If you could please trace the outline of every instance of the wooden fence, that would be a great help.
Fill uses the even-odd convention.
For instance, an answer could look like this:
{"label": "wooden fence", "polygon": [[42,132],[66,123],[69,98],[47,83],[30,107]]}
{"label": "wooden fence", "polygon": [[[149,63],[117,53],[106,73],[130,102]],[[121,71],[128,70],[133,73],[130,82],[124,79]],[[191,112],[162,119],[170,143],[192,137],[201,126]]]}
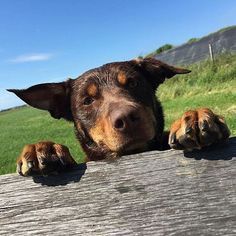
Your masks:
{"label": "wooden fence", "polygon": [[12,174],[0,176],[0,235],[94,235],[98,236],[113,235],[225,235],[236,235],[236,138],[231,138],[226,144],[205,150],[188,153],[171,150],[162,152],[154,151],[123,157],[111,163],[104,162],[92,163],[81,165],[74,171],[56,176],[31,178],[26,178]]}

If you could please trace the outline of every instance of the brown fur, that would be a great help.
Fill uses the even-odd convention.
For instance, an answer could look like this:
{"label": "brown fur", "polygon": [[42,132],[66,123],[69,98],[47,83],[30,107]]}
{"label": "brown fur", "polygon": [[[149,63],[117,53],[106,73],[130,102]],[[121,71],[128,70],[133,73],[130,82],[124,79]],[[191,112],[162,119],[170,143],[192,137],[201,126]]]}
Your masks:
{"label": "brown fur", "polygon": [[125,73],[121,71],[118,75],[117,78],[118,82],[122,85],[123,85],[123,86],[127,84],[127,77]]}
{"label": "brown fur", "polygon": [[93,83],[89,85],[87,89],[87,91],[88,95],[92,97],[96,97],[98,93],[98,89],[96,85]]}
{"label": "brown fur", "polygon": [[39,142],[35,144],[29,144],[24,147],[17,161],[17,172],[24,176],[29,175],[46,174],[55,171],[65,170],[66,168],[70,168],[76,165],[76,163],[70,154],[69,150],[66,146],[54,143],[50,141],[42,141],[44,142]]}
{"label": "brown fur", "polygon": [[[173,67],[152,58],[141,59],[122,62],[110,63],[86,72],[74,80],[70,79],[61,83],[53,83],[36,85],[24,90],[10,90],[31,106],[49,111],[54,118],[62,118],[74,122],[76,136],[80,142],[83,149],[86,154],[86,161],[114,158],[122,155],[155,149],[162,150],[169,148],[183,149],[187,150],[198,149],[226,139],[229,135],[229,130],[223,119],[206,108],[188,111],[171,126],[168,145],[168,133],[163,133],[164,125],[164,118],[161,105],[156,96],[156,90],[161,83],[177,74],[189,73],[189,70]],[[72,166],[76,163],[65,146],[51,142],[40,142],[32,145],[26,145],[18,159],[18,172],[23,175],[38,174],[45,174]]]}
{"label": "brown fur", "polygon": [[225,140],[230,136],[230,132],[223,118],[213,113],[210,109],[206,108],[202,108],[185,112],[181,119],[177,120],[172,124],[169,137],[169,143],[172,148],[178,149],[182,149],[190,151],[194,149],[201,149],[206,146],[209,146],[215,143],[221,142]]}

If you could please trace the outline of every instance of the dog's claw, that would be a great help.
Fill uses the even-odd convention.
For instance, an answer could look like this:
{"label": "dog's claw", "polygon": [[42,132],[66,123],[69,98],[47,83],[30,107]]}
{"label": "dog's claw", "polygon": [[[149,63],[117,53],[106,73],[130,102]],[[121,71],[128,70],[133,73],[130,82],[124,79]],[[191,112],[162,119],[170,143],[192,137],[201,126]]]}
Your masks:
{"label": "dog's claw", "polygon": [[[177,149],[191,150],[195,149],[199,149],[225,140],[229,137],[230,133],[228,128],[223,118],[215,114],[209,109],[205,108],[202,108],[197,110],[193,110],[185,112],[181,119],[174,122],[171,127],[169,143],[172,148]],[[188,118],[186,121],[186,116]]]}
{"label": "dog's claw", "polygon": [[28,161],[27,164],[27,165],[29,169],[33,168],[34,165],[32,161]]}
{"label": "dog's claw", "polygon": [[209,129],[209,125],[207,121],[205,120],[204,119],[201,125],[201,131],[204,132],[208,131]]}
{"label": "dog's claw", "polygon": [[21,175],[23,175],[21,169],[22,163],[20,162],[18,163],[17,164],[16,172]]}
{"label": "dog's claw", "polygon": [[40,156],[37,157],[39,162],[41,165],[45,165],[46,164],[45,159],[44,157]]}
{"label": "dog's claw", "polygon": [[30,144],[25,146],[20,156],[17,161],[17,173],[23,176],[42,175],[47,175],[64,169],[64,165],[69,167],[76,163],[71,156],[68,148],[62,145],[53,143],[54,142],[42,142],[35,144]]}
{"label": "dog's claw", "polygon": [[185,134],[190,134],[193,130],[193,128],[191,127],[186,127],[185,132]]}
{"label": "dog's claw", "polygon": [[170,140],[170,144],[175,144],[176,142],[176,133],[173,133],[171,136]]}
{"label": "dog's claw", "polygon": [[63,158],[60,157],[59,160],[64,167],[66,164],[63,159]]}

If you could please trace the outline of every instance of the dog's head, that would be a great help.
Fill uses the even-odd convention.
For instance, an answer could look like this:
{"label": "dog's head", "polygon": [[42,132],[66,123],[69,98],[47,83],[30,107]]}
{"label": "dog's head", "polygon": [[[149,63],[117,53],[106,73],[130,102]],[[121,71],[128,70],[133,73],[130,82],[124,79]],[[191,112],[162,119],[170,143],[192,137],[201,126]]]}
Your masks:
{"label": "dog's head", "polygon": [[[176,68],[151,58],[146,59],[134,60],[123,62],[110,63],[89,71],[83,74],[74,80],[70,79],[61,83],[52,83],[36,85],[24,90],[8,90],[14,93],[31,106],[41,109],[49,111],[54,118],[64,118],[74,122],[78,137],[85,151],[89,155],[100,150],[105,150],[110,153],[122,154],[145,149],[147,143],[156,136],[161,136],[163,131],[163,116],[161,107],[155,97],[155,92],[159,84],[163,83],[166,79],[170,78],[176,74],[182,74],[190,72],[189,70]],[[95,157],[90,159],[97,159]]]}

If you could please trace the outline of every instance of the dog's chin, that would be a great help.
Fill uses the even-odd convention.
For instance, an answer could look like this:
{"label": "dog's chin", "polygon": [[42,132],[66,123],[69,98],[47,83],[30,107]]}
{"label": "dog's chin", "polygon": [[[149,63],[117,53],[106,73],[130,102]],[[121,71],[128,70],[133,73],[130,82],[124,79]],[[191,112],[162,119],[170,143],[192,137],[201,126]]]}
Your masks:
{"label": "dog's chin", "polygon": [[149,145],[150,141],[154,139],[155,135],[154,129],[148,129],[144,130],[138,130],[137,132],[133,133],[128,133],[121,135],[113,135],[115,136],[110,135],[108,139],[100,140],[96,142],[98,146],[105,150],[106,150],[119,156],[137,153],[142,152],[148,150]]}
{"label": "dog's chin", "polygon": [[107,145],[109,149],[113,152],[117,153],[120,156],[125,155],[132,154],[145,151],[148,149],[148,145],[149,141],[153,139],[155,135],[155,132],[152,130],[149,131],[151,132],[146,132],[150,130],[143,130],[143,132],[135,132],[137,133],[131,135],[129,134],[123,135],[118,138],[114,139],[114,142],[109,146]]}
{"label": "dog's chin", "polygon": [[148,142],[150,141],[150,137],[149,139],[143,139],[139,138],[141,139],[129,139],[124,142],[120,143],[119,147],[118,145],[115,151],[116,152],[120,155],[126,155],[133,154],[145,151],[148,149]]}

